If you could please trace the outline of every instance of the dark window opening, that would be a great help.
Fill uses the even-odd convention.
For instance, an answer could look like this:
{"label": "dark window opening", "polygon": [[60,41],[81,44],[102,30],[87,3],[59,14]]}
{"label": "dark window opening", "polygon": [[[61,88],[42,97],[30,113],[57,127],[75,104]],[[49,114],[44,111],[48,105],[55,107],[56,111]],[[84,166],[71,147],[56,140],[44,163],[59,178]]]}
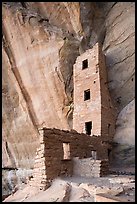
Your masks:
{"label": "dark window opening", "polygon": [[88,68],[88,60],[87,59],[83,61],[82,62],[82,69],[84,69]]}
{"label": "dark window opening", "polygon": [[108,136],[110,132],[110,125],[112,124],[108,124]]}
{"label": "dark window opening", "polygon": [[63,143],[63,149],[64,153],[63,158],[65,160],[70,160],[70,144],[68,143]]}
{"label": "dark window opening", "polygon": [[133,81],[133,77],[131,80]]}
{"label": "dark window opening", "polygon": [[84,101],[87,100],[91,99],[90,98],[90,89],[86,90],[84,92]]}
{"label": "dark window opening", "polygon": [[108,149],[108,158],[110,155],[111,151],[112,150]]}
{"label": "dark window opening", "polygon": [[90,122],[86,122],[85,124],[85,128],[86,134],[91,135],[92,124],[91,120]]}

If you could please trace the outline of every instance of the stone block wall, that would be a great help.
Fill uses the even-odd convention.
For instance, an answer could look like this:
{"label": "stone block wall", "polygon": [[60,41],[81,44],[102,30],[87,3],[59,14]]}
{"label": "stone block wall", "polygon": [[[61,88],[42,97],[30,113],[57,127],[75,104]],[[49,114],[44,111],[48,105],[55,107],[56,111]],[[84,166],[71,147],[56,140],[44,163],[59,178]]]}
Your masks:
{"label": "stone block wall", "polygon": [[[39,130],[40,136],[40,147],[37,149],[35,161],[34,172],[33,178],[30,182],[30,185],[34,186],[38,186],[42,189],[44,189],[48,188],[50,184],[53,179],[59,176],[72,176],[74,172],[74,162],[73,158],[77,157],[81,160],[82,159],[90,158],[91,160],[92,152],[92,151],[96,151],[97,155],[97,160],[101,160],[108,159],[108,152],[109,144],[104,144],[101,137],[93,136],[92,137],[83,133],[79,133],[73,130],[71,131],[56,129],[44,128]],[[64,151],[63,144],[69,144],[69,157],[68,159],[64,159]],[[99,171],[97,171],[100,176],[103,175],[103,170],[101,175],[101,173],[99,169],[100,165],[100,163],[99,162],[98,170]],[[85,169],[87,168],[88,162],[85,167]]]}
{"label": "stone block wall", "polygon": [[81,159],[77,158],[73,158],[73,174],[77,176],[87,177],[91,178],[92,177],[101,177],[108,174],[109,172],[109,167],[108,160],[95,160],[91,158],[87,158]]}
{"label": "stone block wall", "polygon": [[101,135],[107,139],[111,141],[112,141],[115,132],[116,114],[116,110],[114,107],[113,102],[110,95],[108,87],[108,83],[109,83],[107,75],[106,65],[105,61],[105,57],[102,51],[102,46],[98,45],[99,53],[99,70],[100,84],[101,102]]}
{"label": "stone block wall", "polygon": [[29,184],[31,185],[29,186],[38,187],[42,190],[46,190],[50,185],[50,180],[47,179],[47,175],[46,170],[47,169],[45,163],[46,158],[45,157],[45,146],[43,138],[43,134],[41,135],[42,132],[40,132],[40,146],[41,147],[37,148],[35,159],[35,161],[33,173],[33,177],[30,181]]}
{"label": "stone block wall", "polygon": [[[115,110],[109,93],[108,86],[107,72],[106,68],[105,57],[102,51],[102,47],[98,42],[93,48],[88,50],[81,55],[77,57],[76,63],[74,65],[73,77],[74,83],[74,101],[73,124],[73,129],[74,129],[81,133],[86,133],[85,123],[90,121],[92,122],[91,135],[96,135],[103,136],[107,140],[112,141],[115,131],[115,126],[116,110]],[[90,89],[90,99],[86,100],[84,98],[84,91]],[[84,59],[88,61],[88,66],[84,69],[82,68]]]}
{"label": "stone block wall", "polygon": [[[77,57],[76,64],[75,62],[73,71],[74,91],[74,102],[73,123],[73,129],[74,129],[81,133],[86,133],[85,130],[85,122],[93,121],[92,122],[92,126],[91,135],[101,135],[101,101],[100,84],[100,80],[98,64],[99,63],[98,56],[99,58],[98,51],[98,47],[94,45],[94,49],[90,49],[81,55]],[[84,91],[90,89],[90,99],[88,100],[84,100]],[[82,69],[82,64],[84,60],[88,59],[88,67],[84,69]]]}

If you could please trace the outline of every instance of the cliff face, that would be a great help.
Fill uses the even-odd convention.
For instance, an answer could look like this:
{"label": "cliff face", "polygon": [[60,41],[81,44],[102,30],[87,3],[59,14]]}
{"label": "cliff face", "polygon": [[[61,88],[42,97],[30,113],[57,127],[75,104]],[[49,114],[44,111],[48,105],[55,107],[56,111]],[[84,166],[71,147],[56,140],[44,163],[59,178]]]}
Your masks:
{"label": "cliff face", "polygon": [[[13,2],[5,3],[2,8],[2,22],[3,42],[2,53],[3,57],[2,74],[2,81],[3,119],[2,123],[3,131],[3,141],[2,145],[3,151],[3,167],[14,168],[29,169],[33,168],[35,152],[38,145],[38,127],[44,126],[49,127],[54,127],[62,129],[71,129],[73,121],[72,112],[73,114],[73,64],[75,63],[76,57],[92,46],[98,41],[103,44],[103,50],[106,58],[108,77],[108,85],[114,104],[117,109],[118,118],[116,126],[116,130],[115,141],[129,148],[134,146],[134,79],[135,65],[134,61],[135,45],[135,7],[134,2],[93,2],[89,3],[83,2]],[[118,153],[122,148],[117,148]]]}

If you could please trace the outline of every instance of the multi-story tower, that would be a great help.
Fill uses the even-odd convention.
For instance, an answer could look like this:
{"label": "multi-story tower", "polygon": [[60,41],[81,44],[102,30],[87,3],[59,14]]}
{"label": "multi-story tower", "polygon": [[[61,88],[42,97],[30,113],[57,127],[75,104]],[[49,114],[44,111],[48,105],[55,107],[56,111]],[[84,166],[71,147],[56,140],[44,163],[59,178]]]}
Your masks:
{"label": "multi-story tower", "polygon": [[105,57],[102,52],[102,46],[97,43],[93,48],[88,50],[77,58],[76,62],[74,65],[73,75],[74,77],[74,101],[73,124],[73,129],[74,129],[81,133],[82,132],[92,136],[93,135],[101,136],[107,140],[111,140],[113,137],[115,129],[115,110],[112,104],[111,99],[108,88],[107,74],[106,70],[105,61]]}

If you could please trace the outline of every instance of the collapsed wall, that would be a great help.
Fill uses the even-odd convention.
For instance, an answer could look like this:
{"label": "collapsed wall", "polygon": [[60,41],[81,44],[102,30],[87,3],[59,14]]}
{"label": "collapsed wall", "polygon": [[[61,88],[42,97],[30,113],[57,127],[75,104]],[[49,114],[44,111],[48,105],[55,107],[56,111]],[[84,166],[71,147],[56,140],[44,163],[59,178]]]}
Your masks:
{"label": "collapsed wall", "polygon": [[97,160],[91,157],[92,158],[87,158],[81,159],[77,158],[73,158],[73,174],[76,176],[89,177],[87,178],[96,177],[102,177],[108,174],[109,164],[107,159],[105,160]]}

